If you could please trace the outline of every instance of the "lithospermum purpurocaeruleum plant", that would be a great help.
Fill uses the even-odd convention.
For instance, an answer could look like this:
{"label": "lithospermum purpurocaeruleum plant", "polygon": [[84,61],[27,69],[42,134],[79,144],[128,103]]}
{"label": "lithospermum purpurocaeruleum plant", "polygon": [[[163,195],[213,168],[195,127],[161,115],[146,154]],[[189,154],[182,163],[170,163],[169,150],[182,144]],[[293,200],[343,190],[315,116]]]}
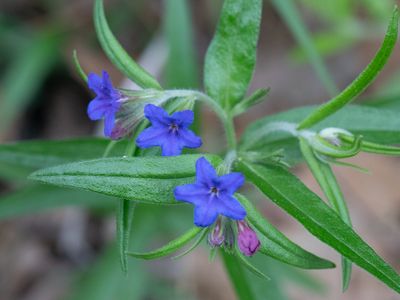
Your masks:
{"label": "lithospermum purpurocaeruleum plant", "polygon": [[[243,267],[268,281],[268,270],[261,270],[252,263],[253,255],[265,255],[290,265],[306,269],[326,269],[336,267],[333,263],[307,251],[289,239],[265,219],[249,198],[239,192],[244,182],[250,183],[299,222],[317,238],[337,251],[342,258],[343,291],[349,286],[353,262],[399,293],[400,277],[352,228],[350,215],[330,164],[349,165],[340,159],[354,156],[361,151],[387,155],[400,155],[400,149],[390,145],[400,143],[400,121],[398,115],[392,112],[356,105],[349,105],[375,78],[386,63],[395,45],[398,34],[398,8],[394,9],[382,45],[370,63],[353,82],[323,105],[302,107],[258,120],[248,126],[239,141],[232,120],[265,98],[269,89],[261,89],[246,97],[247,90],[254,70],[262,7],[262,0],[225,0],[215,35],[207,51],[204,68],[204,91],[185,89],[165,89],[127,54],[113,35],[106,21],[102,0],[95,0],[94,19],[98,39],[104,51],[116,68],[142,88],[136,91],[116,88],[112,83],[107,72],[86,75],[77,62],[78,71],[95,95],[88,107],[88,117],[93,120],[104,119],[104,135],[111,140],[102,157],[44,168],[30,175],[30,179],[53,185],[83,189],[120,198],[117,213],[117,235],[123,272],[128,272],[127,261],[131,258],[154,259],[167,256],[180,250],[193,240],[193,244],[177,255],[185,255],[206,240],[212,256],[220,254],[240,299],[254,299],[253,294],[242,271]],[[138,252],[128,248],[132,220],[136,206],[142,204],[157,205],[193,205],[193,227],[163,247],[149,252]],[[219,118],[225,130],[226,150],[223,156],[208,153],[190,154],[207,141],[194,133],[190,127],[196,117],[192,110],[196,100],[209,106]],[[290,172],[289,167],[301,161],[306,163],[326,196],[327,204]],[[114,146],[124,142],[126,149],[124,157],[107,157]]]}

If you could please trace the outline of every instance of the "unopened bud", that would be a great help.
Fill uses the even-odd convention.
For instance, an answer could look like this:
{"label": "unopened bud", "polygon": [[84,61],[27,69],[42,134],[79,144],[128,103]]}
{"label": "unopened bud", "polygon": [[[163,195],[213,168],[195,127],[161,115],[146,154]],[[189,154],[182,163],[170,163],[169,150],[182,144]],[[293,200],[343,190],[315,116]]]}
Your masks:
{"label": "unopened bud", "polygon": [[250,228],[246,221],[237,221],[238,231],[238,245],[240,250],[244,255],[249,256],[253,256],[258,250],[260,246],[260,242],[255,231]]}

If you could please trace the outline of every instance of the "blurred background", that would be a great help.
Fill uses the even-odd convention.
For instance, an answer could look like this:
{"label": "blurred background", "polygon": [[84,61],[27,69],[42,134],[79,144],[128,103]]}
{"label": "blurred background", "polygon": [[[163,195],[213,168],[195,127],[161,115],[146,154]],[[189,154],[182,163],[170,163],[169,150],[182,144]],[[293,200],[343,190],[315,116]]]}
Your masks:
{"label": "blurred background", "polygon": [[[166,259],[145,263],[131,258],[129,277],[124,277],[120,269],[118,254],[114,244],[115,228],[113,199],[91,194],[34,185],[26,181],[16,168],[6,163],[3,157],[0,166],[0,300],[105,299],[236,299],[219,261],[209,263],[207,248],[199,249],[177,261]],[[79,77],[73,64],[72,53],[76,48],[81,65],[86,72],[107,70],[117,86],[130,85],[106,58],[97,42],[92,21],[93,0],[0,0],[0,143],[6,143],[19,140],[75,138],[97,134],[96,124],[87,118],[86,107],[93,96]],[[304,104],[321,103],[351,82],[368,63],[380,46],[395,0],[293,0],[295,10],[287,15],[276,1],[264,1],[263,16],[256,69],[250,92],[257,88],[272,87],[267,100],[236,120],[239,135],[248,123],[263,116]],[[168,88],[202,88],[202,66],[206,49],[213,35],[222,3],[218,0],[105,0],[107,19],[115,35],[128,52]],[[334,168],[349,205],[355,229],[383,258],[400,271],[400,192],[398,182],[399,159],[363,154],[351,161],[370,169],[372,176],[344,168]],[[266,283],[247,274],[263,299],[288,300],[338,299],[389,300],[400,299],[395,293],[356,266],[351,284],[347,294],[341,294],[341,269],[305,272],[262,257],[256,257],[263,269],[274,280]],[[191,225],[191,208],[157,209],[144,206],[138,208],[134,219],[132,249],[152,249],[172,239]],[[400,46],[396,47],[391,59],[378,79],[363,95],[359,101],[365,104],[400,110]],[[340,263],[340,256],[313,237],[272,203],[259,200],[259,206],[269,220],[296,242],[319,255]],[[219,151],[224,146],[221,142],[222,131],[214,115],[209,110],[202,110],[203,120],[200,125],[206,151]],[[310,173],[301,165],[294,170],[310,188],[321,194]],[[254,201],[263,198],[257,193],[249,190]],[[85,199],[85,206],[79,205],[79,199]]]}

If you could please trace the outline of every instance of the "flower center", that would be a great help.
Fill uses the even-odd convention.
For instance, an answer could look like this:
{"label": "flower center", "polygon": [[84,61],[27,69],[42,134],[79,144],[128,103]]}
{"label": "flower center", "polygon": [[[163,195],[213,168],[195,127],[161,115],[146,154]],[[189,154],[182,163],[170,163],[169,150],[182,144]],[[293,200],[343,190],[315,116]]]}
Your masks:
{"label": "flower center", "polygon": [[179,126],[177,124],[173,123],[171,123],[169,127],[169,131],[173,133],[175,133],[179,130]]}
{"label": "flower center", "polygon": [[210,192],[213,196],[218,196],[219,193],[219,189],[216,187],[211,187]]}

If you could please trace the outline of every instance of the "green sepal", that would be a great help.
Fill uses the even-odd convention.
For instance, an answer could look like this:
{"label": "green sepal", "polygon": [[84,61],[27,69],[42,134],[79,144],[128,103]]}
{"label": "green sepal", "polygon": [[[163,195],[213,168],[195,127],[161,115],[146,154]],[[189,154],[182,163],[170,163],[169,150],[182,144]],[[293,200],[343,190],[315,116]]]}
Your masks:
{"label": "green sepal", "polygon": [[194,250],[204,239],[209,231],[209,227],[205,227],[207,228],[203,228],[203,229],[198,237],[194,243],[187,249],[183,252],[171,258],[174,259],[178,259],[188,254]]}
{"label": "green sepal", "polygon": [[255,275],[259,277],[268,281],[272,279],[270,277],[266,275],[261,271],[249,262],[239,250],[235,246],[235,255],[238,259],[239,262],[248,270]]}
{"label": "green sepal", "polygon": [[[396,156],[400,155],[400,147],[393,146],[376,143],[363,140],[361,144],[361,150],[365,152],[373,153],[377,154],[390,155]],[[340,139],[346,142],[347,143],[353,143],[355,138],[347,135],[339,135]]]}
{"label": "green sepal", "polygon": [[163,246],[155,250],[148,252],[143,253],[135,252],[127,252],[127,255],[134,257],[148,260],[155,259],[167,256],[176,251],[184,246],[198,234],[203,230],[203,228],[197,227],[193,227],[182,235]]}
{"label": "green sepal", "polygon": [[126,275],[128,271],[128,267],[126,251],[128,250],[129,245],[129,241],[132,224],[136,203],[130,200],[120,199],[118,205],[116,217],[117,239],[119,249],[121,268]]}
{"label": "green sepal", "polygon": [[247,220],[254,228],[261,243],[260,253],[267,255],[275,259],[294,266],[305,269],[321,269],[334,268],[335,264],[329,261],[319,257],[305,250],[290,240],[282,233],[278,230],[263,217],[247,198],[240,194],[236,194],[237,198],[244,207],[247,213]]}
{"label": "green sepal", "polygon": [[107,56],[114,65],[116,67],[130,79],[143,88],[148,88],[161,89],[160,85],[155,78],[134,61],[122,47],[113,34],[110,29],[105,16],[103,0],[95,0],[94,7],[93,16],[97,37],[103,49]]}
{"label": "green sepal", "polygon": [[342,147],[333,145],[321,137],[316,134],[312,139],[308,140],[313,150],[323,155],[335,158],[345,158],[352,157],[356,155],[361,151],[362,137],[361,135],[356,137],[352,144],[347,148]]}

